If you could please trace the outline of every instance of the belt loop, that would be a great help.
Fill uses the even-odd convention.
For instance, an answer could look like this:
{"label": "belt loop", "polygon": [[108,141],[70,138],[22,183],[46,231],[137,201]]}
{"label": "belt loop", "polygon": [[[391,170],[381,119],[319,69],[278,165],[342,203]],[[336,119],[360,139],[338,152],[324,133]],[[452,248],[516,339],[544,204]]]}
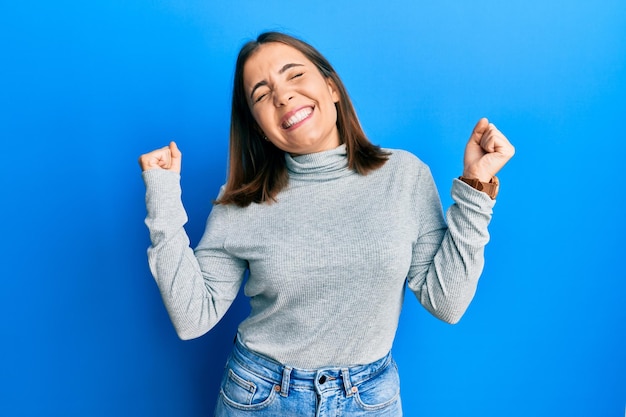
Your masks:
{"label": "belt loop", "polygon": [[283,370],[283,373],[281,386],[281,390],[280,392],[281,396],[286,397],[288,396],[290,380],[290,376],[292,369],[291,367],[285,366]]}
{"label": "belt loop", "polygon": [[349,371],[346,367],[341,370],[342,375],[343,383],[346,394],[347,397],[351,397],[355,392],[355,388],[352,386]]}

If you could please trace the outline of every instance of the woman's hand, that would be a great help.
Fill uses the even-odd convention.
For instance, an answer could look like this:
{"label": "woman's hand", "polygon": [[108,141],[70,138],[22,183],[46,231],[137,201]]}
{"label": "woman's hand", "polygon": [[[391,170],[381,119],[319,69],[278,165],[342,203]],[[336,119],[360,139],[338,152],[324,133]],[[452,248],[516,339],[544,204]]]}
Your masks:
{"label": "woman's hand", "polygon": [[494,175],[502,168],[515,153],[515,149],[508,140],[493,124],[489,123],[486,118],[481,118],[476,125],[465,148],[463,177],[480,180],[482,182],[489,182]]}
{"label": "woman's hand", "polygon": [[182,154],[173,140],[168,146],[158,149],[140,156],[139,160],[139,164],[143,172],[144,171],[155,169],[162,169],[174,172],[180,174],[181,168]]}

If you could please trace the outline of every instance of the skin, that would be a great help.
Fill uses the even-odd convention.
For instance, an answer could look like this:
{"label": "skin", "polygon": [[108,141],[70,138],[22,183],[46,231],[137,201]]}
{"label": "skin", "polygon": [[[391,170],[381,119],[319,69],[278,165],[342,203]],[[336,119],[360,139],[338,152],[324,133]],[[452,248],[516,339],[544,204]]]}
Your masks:
{"label": "skin", "polygon": [[[244,65],[243,80],[250,110],[260,129],[271,143],[280,149],[295,155],[320,152],[336,148],[341,143],[336,123],[338,114],[334,103],[339,102],[339,96],[332,81],[323,77],[314,64],[295,48],[281,43],[269,43],[260,46]],[[303,119],[292,125],[288,125],[288,120],[298,113]]]}
{"label": "skin", "polygon": [[481,118],[475,126],[465,148],[463,177],[478,179],[483,182],[489,182],[494,175],[506,164],[515,153],[515,149],[504,135],[491,123],[485,118]]}
{"label": "skin", "polygon": [[[313,64],[295,48],[279,43],[268,43],[261,46],[248,60],[244,66],[244,85],[251,111],[260,129],[270,142],[279,148],[294,155],[319,152],[336,148],[341,143],[336,125],[337,115],[335,104],[339,99],[339,95],[331,80],[325,79]],[[489,182],[514,154],[515,149],[504,135],[485,118],[481,118],[475,126],[465,147],[463,176]],[[167,146],[142,155],[139,159],[141,170],[162,169],[180,173],[181,167],[182,155],[174,141]],[[287,122],[298,111],[303,118],[289,127]]]}

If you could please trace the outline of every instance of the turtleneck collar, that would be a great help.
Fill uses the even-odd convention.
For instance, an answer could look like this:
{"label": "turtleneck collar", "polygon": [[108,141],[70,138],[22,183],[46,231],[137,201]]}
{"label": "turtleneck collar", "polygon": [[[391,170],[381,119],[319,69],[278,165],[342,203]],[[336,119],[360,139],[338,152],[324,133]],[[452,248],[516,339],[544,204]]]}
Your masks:
{"label": "turtleneck collar", "polygon": [[333,149],[316,153],[294,156],[287,153],[285,155],[286,166],[291,179],[307,180],[316,181],[333,179],[352,174],[354,172],[348,168],[348,163],[346,145],[343,144],[338,147]]}

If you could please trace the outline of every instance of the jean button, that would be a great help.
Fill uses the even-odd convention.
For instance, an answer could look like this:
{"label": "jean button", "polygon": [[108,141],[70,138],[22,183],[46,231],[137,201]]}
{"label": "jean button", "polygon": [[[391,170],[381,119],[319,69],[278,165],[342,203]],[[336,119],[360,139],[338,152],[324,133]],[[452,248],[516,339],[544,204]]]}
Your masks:
{"label": "jean button", "polygon": [[326,382],[327,378],[325,375],[322,375],[318,380],[318,381],[320,384],[324,384]]}

